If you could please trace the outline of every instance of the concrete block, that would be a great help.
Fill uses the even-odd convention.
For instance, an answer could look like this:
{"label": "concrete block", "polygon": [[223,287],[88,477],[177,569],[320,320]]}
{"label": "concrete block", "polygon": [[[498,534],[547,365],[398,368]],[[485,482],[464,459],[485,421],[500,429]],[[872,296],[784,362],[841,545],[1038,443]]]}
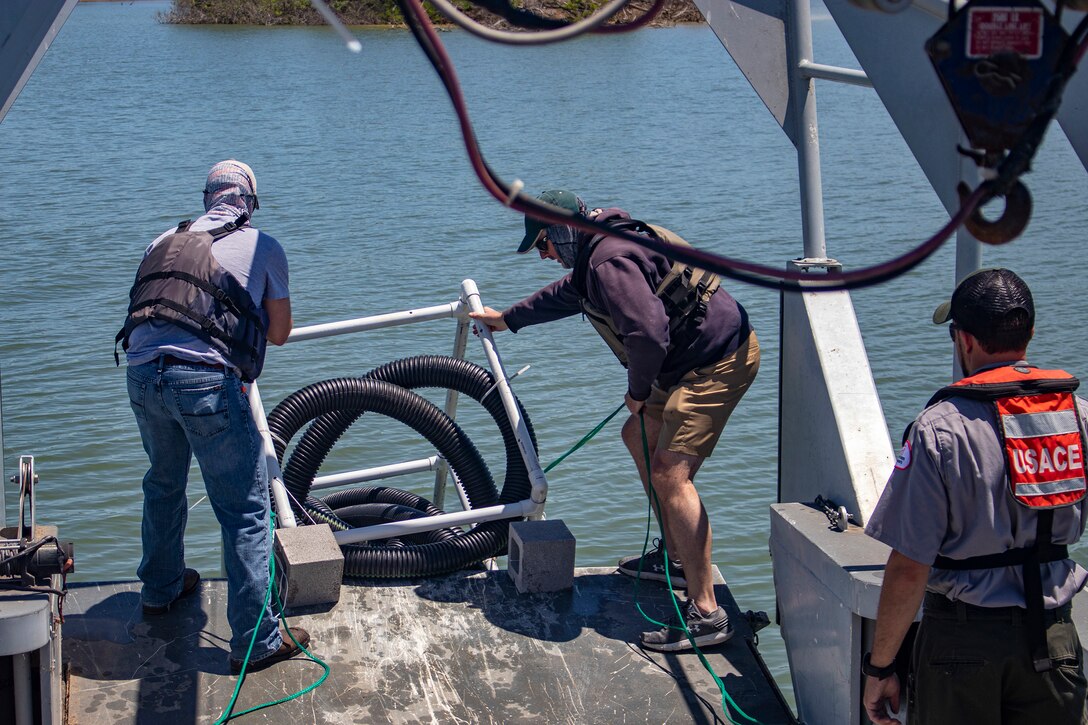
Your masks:
{"label": "concrete block", "polygon": [[535,521],[520,521],[511,523],[509,529],[508,571],[520,593],[561,591],[572,588],[575,557],[575,539],[562,520],[539,520]]}
{"label": "concrete block", "polygon": [[325,604],[334,604],[339,600],[344,567],[344,558],[328,524],[321,524],[277,529],[275,533],[275,546],[277,585],[285,607]]}

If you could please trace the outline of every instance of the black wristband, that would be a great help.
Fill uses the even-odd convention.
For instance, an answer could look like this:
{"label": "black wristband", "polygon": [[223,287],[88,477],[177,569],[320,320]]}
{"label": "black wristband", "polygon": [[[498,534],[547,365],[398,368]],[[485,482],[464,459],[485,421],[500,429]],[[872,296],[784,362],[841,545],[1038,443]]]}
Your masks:
{"label": "black wristband", "polygon": [[877,667],[871,664],[871,652],[867,652],[863,657],[861,670],[864,675],[874,677],[880,680],[884,680],[896,673],[896,663],[894,659],[886,667]]}

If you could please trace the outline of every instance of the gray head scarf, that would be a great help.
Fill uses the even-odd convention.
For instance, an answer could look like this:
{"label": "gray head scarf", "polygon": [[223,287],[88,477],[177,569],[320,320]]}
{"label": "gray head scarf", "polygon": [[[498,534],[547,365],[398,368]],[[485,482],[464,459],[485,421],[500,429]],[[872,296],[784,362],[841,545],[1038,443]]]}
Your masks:
{"label": "gray head scarf", "polygon": [[226,205],[234,207],[239,213],[245,212],[251,215],[258,207],[255,176],[248,164],[232,159],[216,163],[209,171],[204,191],[204,206],[206,211],[210,211],[214,206]]}
{"label": "gray head scarf", "polygon": [[[579,230],[574,227],[563,224],[550,225],[546,230],[546,235],[555,248],[563,267],[569,269],[573,268],[578,252],[578,244]],[[580,197],[574,196],[578,214],[585,217],[587,213],[586,204]]]}
{"label": "gray head scarf", "polygon": [[579,230],[571,226],[558,224],[547,227],[546,234],[548,239],[554,245],[556,252],[560,258],[563,267],[568,269],[573,268],[578,252],[578,241]]}

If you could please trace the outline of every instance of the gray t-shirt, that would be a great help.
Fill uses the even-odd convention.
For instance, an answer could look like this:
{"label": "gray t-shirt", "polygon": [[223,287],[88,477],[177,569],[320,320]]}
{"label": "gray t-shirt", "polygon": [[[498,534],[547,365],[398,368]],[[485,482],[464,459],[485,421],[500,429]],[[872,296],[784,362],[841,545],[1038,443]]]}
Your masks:
{"label": "gray t-shirt", "polygon": [[[267,315],[262,304],[264,299],[283,299],[289,297],[289,274],[286,254],[276,239],[252,227],[247,226],[220,239],[212,245],[212,251],[217,261],[243,285],[261,310],[262,320],[267,326]],[[167,354],[184,359],[226,365],[226,360],[216,348],[183,328],[165,321],[152,320],[136,327],[131,333],[126,357],[129,365],[137,365],[152,361],[160,355]],[[240,213],[231,206],[217,206],[193,222],[189,229],[200,231],[217,228],[237,218]],[[164,238],[177,230],[175,226],[161,235],[147,247],[148,252]]]}
{"label": "gray t-shirt", "polygon": [[[880,499],[866,527],[866,533],[918,563],[932,564],[938,554],[957,560],[996,553],[1029,545],[1035,540],[1038,513],[1014,501],[1005,474],[1005,454],[997,430],[995,410],[992,402],[955,398],[936,403],[917,417]],[[1021,567],[959,571],[932,569],[926,590],[973,605],[990,607],[1025,606]],[[1043,588],[1046,609],[1063,605],[1085,586],[1088,572],[1070,559],[1044,565]],[[1079,540],[1085,526],[1086,500],[1054,511],[1053,542],[1069,545]],[[1088,402],[1077,398],[1082,424],[1088,411]]]}

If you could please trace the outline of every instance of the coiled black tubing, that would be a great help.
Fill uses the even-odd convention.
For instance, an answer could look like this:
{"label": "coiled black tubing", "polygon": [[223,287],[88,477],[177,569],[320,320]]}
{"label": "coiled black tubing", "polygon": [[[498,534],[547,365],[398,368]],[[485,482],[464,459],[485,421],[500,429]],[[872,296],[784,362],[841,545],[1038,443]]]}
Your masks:
{"label": "coiled black tubing", "polygon": [[[471,509],[528,499],[532,486],[491,372],[472,362],[446,356],[417,356],[388,363],[359,378],[340,378],[315,383],[288,396],[268,416],[268,424],[281,465],[289,442],[303,427],[310,423],[283,466],[283,479],[300,522],[313,520],[339,530],[376,523],[437,515],[443,512],[421,496],[385,486],[367,486],[338,491],[322,498],[311,496],[309,491],[323,461],[344,432],[365,412],[379,413],[404,423],[427,439],[444,459],[463,488]],[[394,578],[428,576],[462,569],[505,552],[509,519],[477,524],[468,531],[450,528],[365,544],[344,545],[346,578]],[[491,474],[473,442],[445,412],[411,390],[420,388],[443,388],[456,391],[480,402],[498,425],[507,458],[502,492],[497,491]],[[531,422],[520,404],[516,402],[535,449],[536,441]]]}

